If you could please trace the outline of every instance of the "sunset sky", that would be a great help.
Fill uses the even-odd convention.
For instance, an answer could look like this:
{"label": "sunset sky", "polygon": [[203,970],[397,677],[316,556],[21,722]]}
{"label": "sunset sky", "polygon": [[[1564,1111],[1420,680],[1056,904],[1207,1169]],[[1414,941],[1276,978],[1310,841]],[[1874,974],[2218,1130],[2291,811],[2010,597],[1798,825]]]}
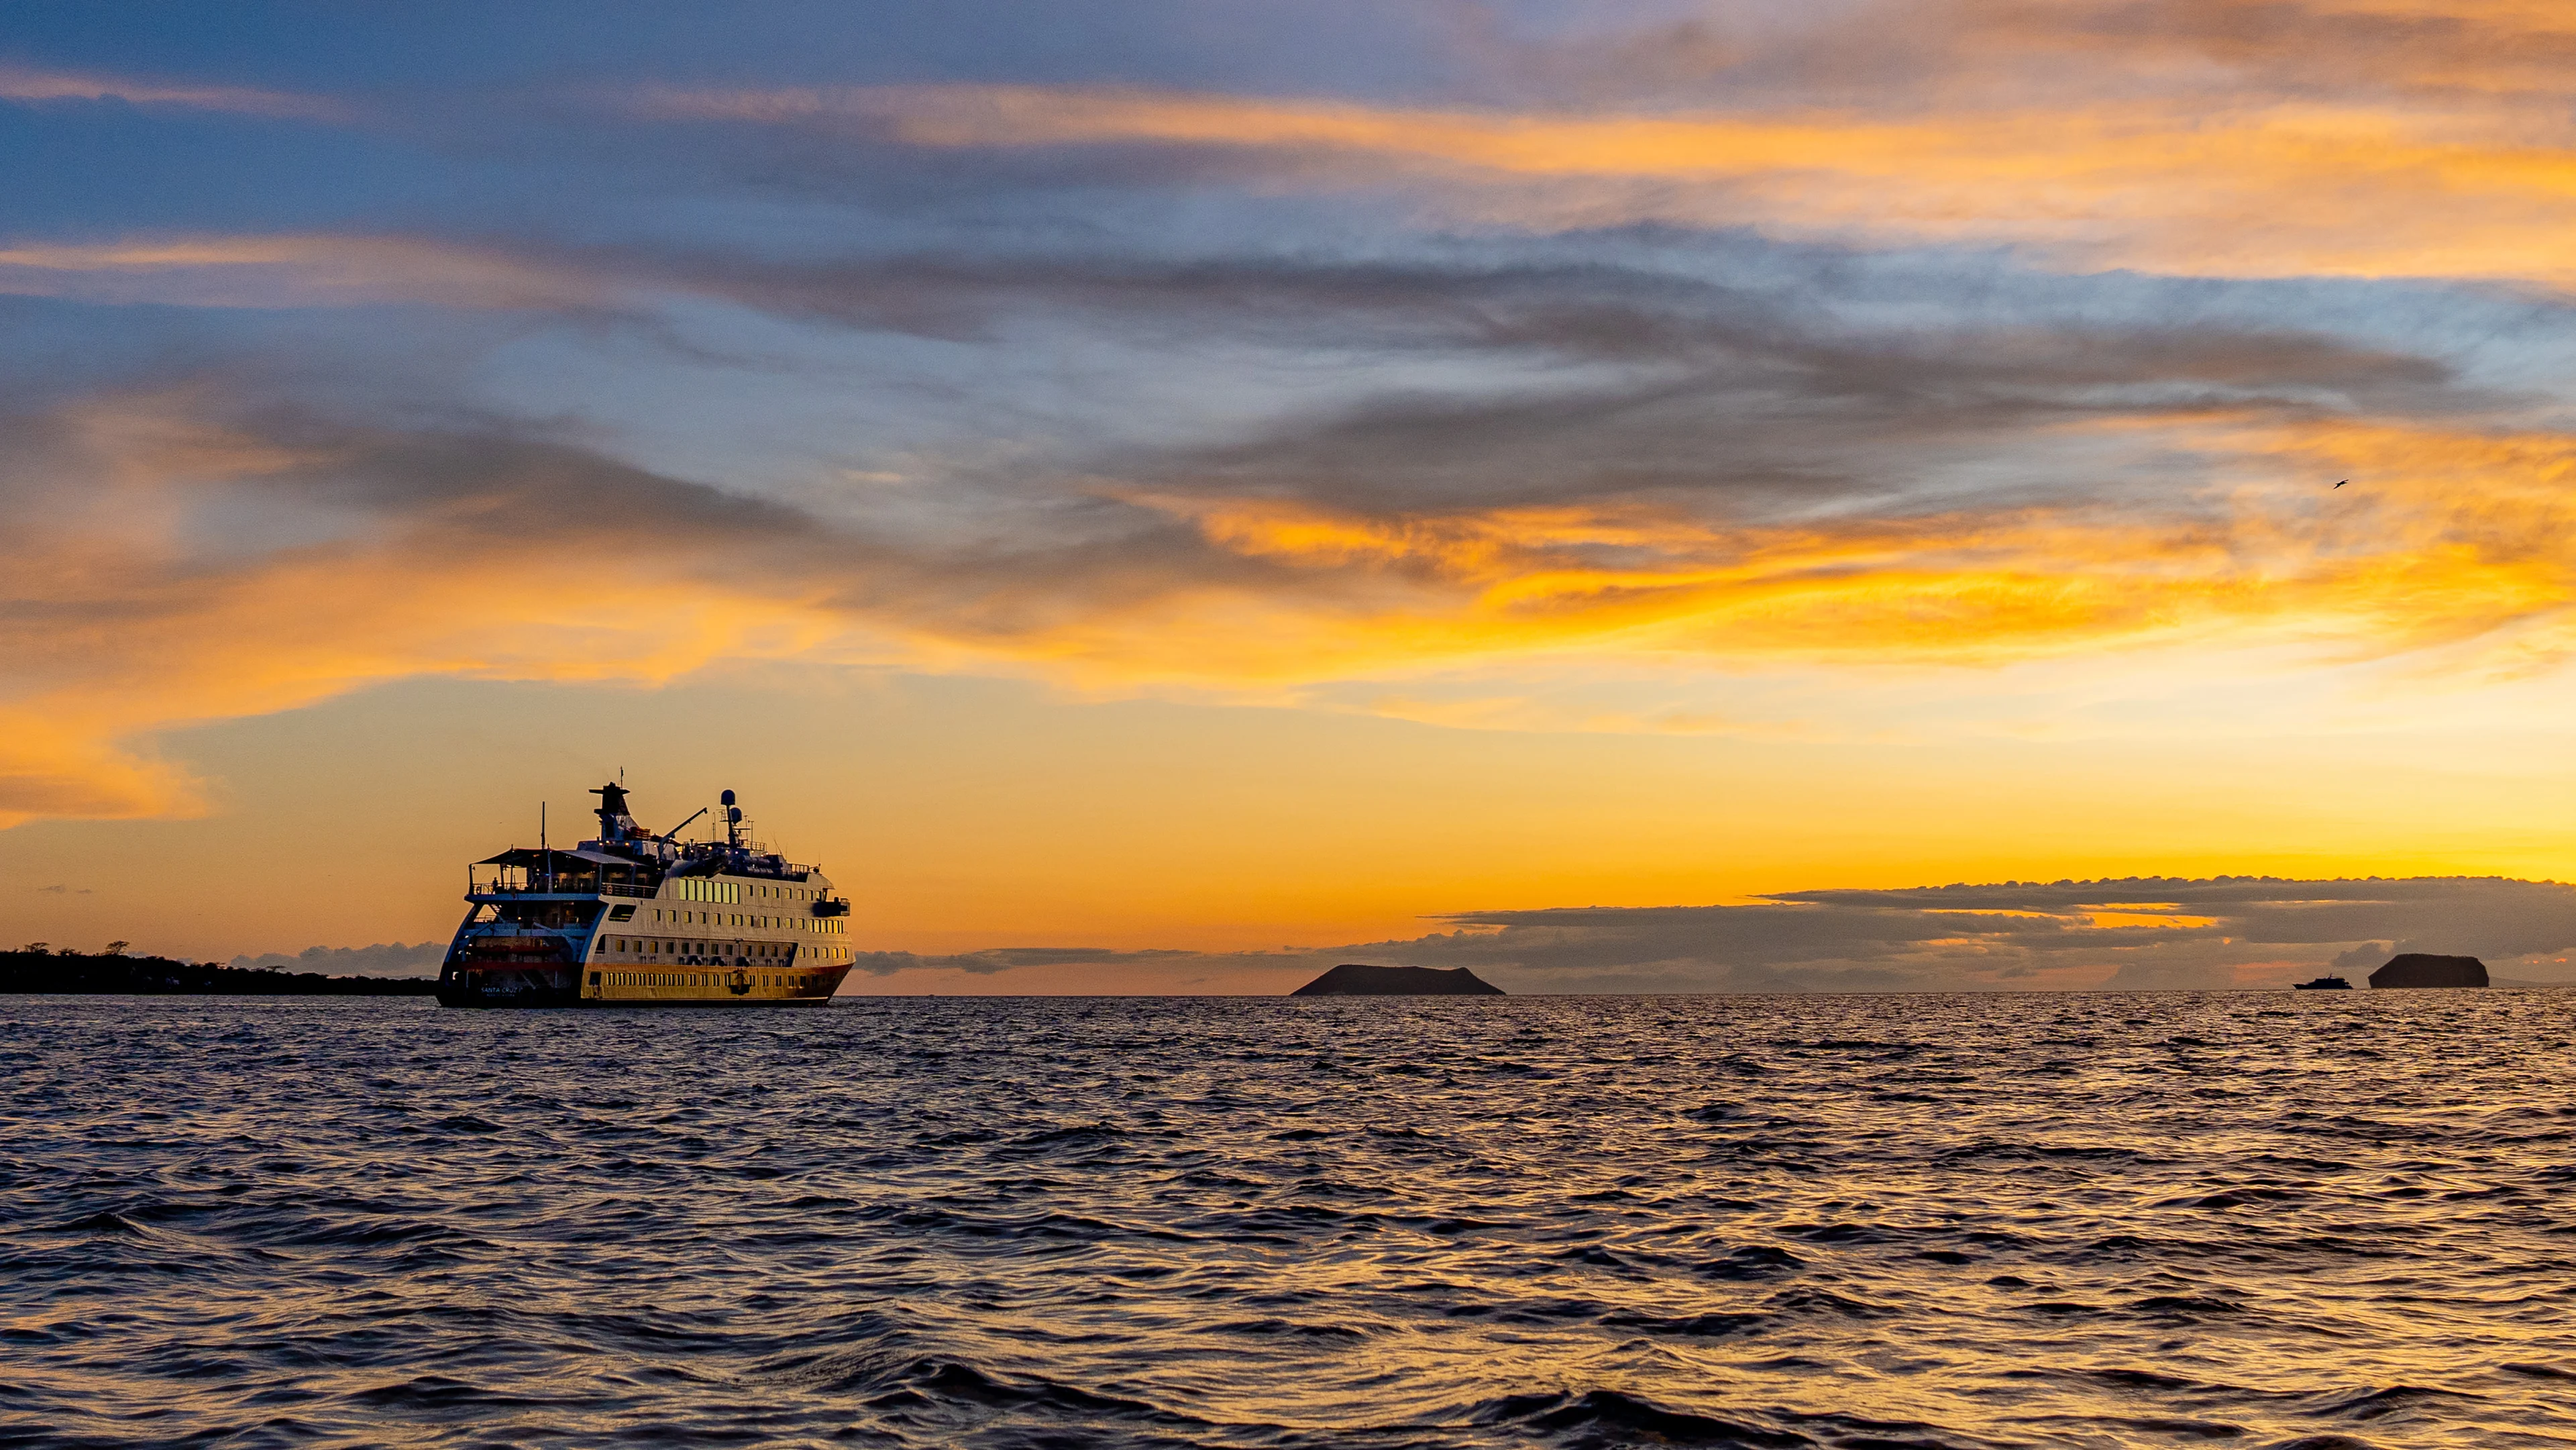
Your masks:
{"label": "sunset sky", "polygon": [[1342,959],[1469,965],[1513,990],[2268,985],[2415,947],[2480,953],[2507,979],[2574,978],[2576,813],[2576,8],[2537,0],[1953,0],[1673,3],[598,4],[0,4],[0,932],[209,958],[304,953],[337,969],[427,970],[457,920],[466,861],[580,827],[591,787],[621,768],[652,826],[739,789],[764,836],[847,890],[864,992],[1279,991]]}

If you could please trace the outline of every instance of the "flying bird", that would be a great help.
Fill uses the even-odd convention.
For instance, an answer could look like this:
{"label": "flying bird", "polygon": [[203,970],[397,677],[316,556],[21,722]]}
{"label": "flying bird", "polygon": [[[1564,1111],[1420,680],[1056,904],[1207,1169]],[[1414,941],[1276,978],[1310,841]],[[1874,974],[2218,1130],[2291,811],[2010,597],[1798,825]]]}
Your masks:
{"label": "flying bird", "polygon": [[2332,486],[2337,489],[2338,489],[2344,486],[2350,480],[2343,480]]}

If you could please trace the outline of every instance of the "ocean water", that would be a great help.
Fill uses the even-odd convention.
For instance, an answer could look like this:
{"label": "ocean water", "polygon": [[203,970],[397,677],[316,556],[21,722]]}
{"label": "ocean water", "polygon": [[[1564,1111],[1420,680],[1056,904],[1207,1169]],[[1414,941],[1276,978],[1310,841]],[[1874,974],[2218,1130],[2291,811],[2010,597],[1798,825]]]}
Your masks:
{"label": "ocean water", "polygon": [[1173,1446],[2561,1446],[2576,1442],[2576,993],[2370,993],[1315,1000],[874,1000],[765,1014],[468,1013],[403,1002],[0,997],[0,1445],[80,1446],[548,1445]]}

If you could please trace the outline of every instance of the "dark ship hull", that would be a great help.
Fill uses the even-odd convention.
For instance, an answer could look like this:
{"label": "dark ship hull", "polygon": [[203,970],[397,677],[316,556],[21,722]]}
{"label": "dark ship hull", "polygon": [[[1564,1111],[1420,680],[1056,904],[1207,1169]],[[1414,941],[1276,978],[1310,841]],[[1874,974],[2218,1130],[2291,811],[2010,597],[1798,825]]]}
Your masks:
{"label": "dark ship hull", "polygon": [[453,982],[442,981],[436,995],[442,1007],[498,1009],[527,1008],[708,1008],[828,1007],[832,997],[818,990],[791,996],[692,996],[657,999],[610,1000],[584,994],[580,987],[550,983],[491,981],[470,973]]}
{"label": "dark ship hull", "polygon": [[727,973],[620,973],[637,977],[705,977],[707,983],[620,982],[621,991],[590,990],[580,969],[480,969],[469,967],[441,976],[436,997],[442,1006],[468,1008],[635,1007],[639,1008],[826,1007],[842,973],[829,974],[829,986],[819,979],[785,988],[759,982],[758,975],[742,969]]}
{"label": "dark ship hull", "polygon": [[581,1005],[577,971],[559,972],[465,968],[442,970],[436,995],[442,1007],[572,1007]]}
{"label": "dark ship hull", "polygon": [[666,1007],[783,1007],[827,1005],[851,966],[854,954],[845,944],[848,906],[816,868],[793,865],[749,840],[732,791],[723,793],[722,837],[683,844],[674,833],[646,833],[626,812],[623,787],[602,787],[601,834],[572,848],[513,849],[478,863],[469,883],[469,910],[442,965],[436,995],[443,1006],[466,1008]]}

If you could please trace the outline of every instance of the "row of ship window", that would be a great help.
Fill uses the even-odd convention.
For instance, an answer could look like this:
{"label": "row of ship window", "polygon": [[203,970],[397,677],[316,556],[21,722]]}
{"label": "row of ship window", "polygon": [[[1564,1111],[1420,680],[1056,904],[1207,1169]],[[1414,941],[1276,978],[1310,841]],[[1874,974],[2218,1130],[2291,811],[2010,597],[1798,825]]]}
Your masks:
{"label": "row of ship window", "polygon": [[[726,949],[717,943],[656,941],[614,937],[609,939],[608,950],[628,954],[693,955],[721,955]],[[751,955],[785,955],[792,949],[783,944],[753,942],[742,945],[745,953]]]}
{"label": "row of ship window", "polygon": [[[732,949],[723,944],[697,941],[662,941],[615,937],[606,940],[606,951],[631,955],[725,955]],[[793,944],[753,942],[736,944],[745,955],[766,956],[788,956],[799,951]],[[802,955],[837,961],[850,959],[849,949],[834,947],[809,947],[801,948]]]}
{"label": "row of ship window", "polygon": [[654,920],[689,924],[741,926],[754,928],[775,929],[784,928],[831,934],[844,931],[846,922],[837,919],[783,918],[746,914],[687,912],[655,908]]}
{"label": "row of ship window", "polygon": [[[686,973],[609,972],[605,974],[608,986],[660,986],[709,987],[725,985],[724,974]],[[820,978],[812,975],[793,977],[786,974],[760,974],[754,978],[754,986],[790,986],[808,988],[820,985]]]}
{"label": "row of ship window", "polygon": [[793,887],[775,887],[694,877],[679,879],[673,883],[673,895],[679,899],[729,904],[737,904],[745,899],[746,891],[753,898],[805,901],[819,900],[822,894],[819,890]]}

